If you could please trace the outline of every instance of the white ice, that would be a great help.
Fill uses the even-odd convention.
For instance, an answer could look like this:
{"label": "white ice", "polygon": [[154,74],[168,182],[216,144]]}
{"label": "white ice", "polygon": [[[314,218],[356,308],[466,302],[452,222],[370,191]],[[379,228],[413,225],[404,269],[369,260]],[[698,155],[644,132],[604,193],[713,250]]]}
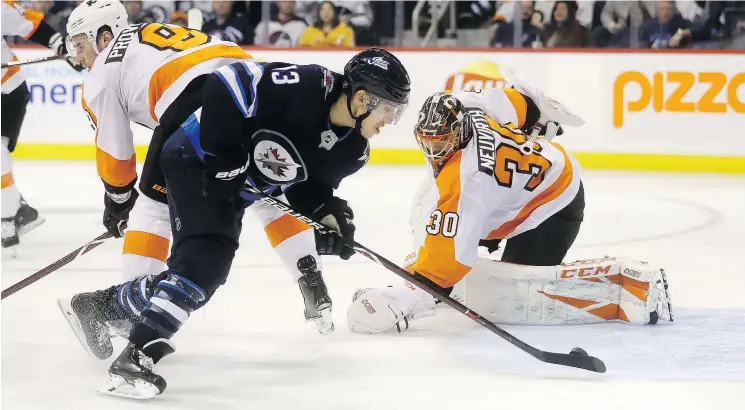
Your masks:
{"label": "white ice", "polygon": [[[587,203],[585,222],[568,260],[609,255],[630,256],[656,263],[668,270],[676,323],[644,327],[616,324],[557,327],[506,327],[509,332],[540,349],[565,352],[578,345],[605,361],[609,372],[600,374],[541,363],[451,310],[440,310],[437,316],[412,323],[413,329],[403,334],[355,335],[346,330],[345,310],[356,288],[393,284],[399,277],[357,255],[347,262],[325,258],[325,277],[335,304],[336,332],[324,337],[303,320],[301,295],[275,256],[254,217],[247,216],[240,249],[229,278],[207,307],[195,313],[174,339],[178,351],[161,362],[158,368],[170,385],[163,395],[146,404],[95,395],[95,390],[106,378],[109,361],[95,361],[85,354],[56,307],[56,298],[120,283],[121,240],[108,242],[62,269],[2,301],[2,405],[4,409],[413,409],[713,409],[743,409],[745,398],[745,178],[701,175],[585,172]],[[23,238],[17,260],[2,259],[2,288],[6,288],[101,234],[102,189],[93,163],[17,162],[13,175],[25,198],[47,218],[47,223]],[[423,168],[369,166],[345,182],[338,194],[349,200],[356,213],[357,240],[398,263],[409,250],[407,221],[410,198],[423,173]]]}

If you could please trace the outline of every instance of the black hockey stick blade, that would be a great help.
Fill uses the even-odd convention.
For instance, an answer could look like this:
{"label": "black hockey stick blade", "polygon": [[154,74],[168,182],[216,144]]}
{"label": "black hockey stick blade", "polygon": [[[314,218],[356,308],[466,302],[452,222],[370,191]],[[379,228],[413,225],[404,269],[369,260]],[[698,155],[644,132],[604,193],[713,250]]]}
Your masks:
{"label": "black hockey stick blade", "polygon": [[110,234],[112,233],[106,232],[79,248],[67,255],[35,273],[16,283],[3,290],[2,290],[0,299],[4,299],[9,296],[25,288],[55,271],[68,264],[80,256],[95,248],[114,235]]}
{"label": "black hockey stick blade", "polygon": [[540,351],[540,353],[543,357],[538,359],[540,360],[549,363],[584,369],[590,371],[601,373],[606,373],[606,367],[603,361],[593,356],[589,356],[570,354],[566,354]]}
{"label": "black hockey stick blade", "polygon": [[3,63],[1,68],[4,69],[16,66],[20,66],[45,62],[57,60],[64,59],[68,57],[67,55],[54,55],[50,56],[32,59],[20,61],[12,61],[7,63]]}
{"label": "black hockey stick blade", "polygon": [[[428,293],[437,299],[476,322],[513,345],[541,361],[547,363],[568,366],[601,373],[606,371],[605,364],[599,359],[589,356],[546,352],[535,348],[520,340],[479,314],[471,310],[456,300],[438,290],[427,285],[402,268],[361,244],[354,242],[353,246],[354,250]],[[283,202],[271,197],[257,188],[246,183],[243,187],[244,191],[253,195],[264,202],[306,223],[321,233],[338,233],[332,229],[302,214]]]}

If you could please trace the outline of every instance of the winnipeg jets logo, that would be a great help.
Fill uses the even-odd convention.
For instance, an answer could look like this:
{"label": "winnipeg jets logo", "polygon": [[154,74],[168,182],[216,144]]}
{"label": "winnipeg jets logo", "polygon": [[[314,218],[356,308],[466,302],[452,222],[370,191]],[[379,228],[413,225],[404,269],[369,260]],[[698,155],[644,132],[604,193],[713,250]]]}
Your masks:
{"label": "winnipeg jets logo", "polygon": [[275,175],[273,176],[282,178],[287,176],[285,172],[292,168],[298,167],[299,165],[290,162],[279,153],[279,148],[269,148],[265,153],[259,154],[258,162],[261,163],[263,169],[268,169]]}
{"label": "winnipeg jets logo", "polygon": [[377,66],[385,70],[388,70],[389,66],[389,62],[382,57],[373,57],[371,58],[367,58],[361,59],[364,61],[369,64]]}

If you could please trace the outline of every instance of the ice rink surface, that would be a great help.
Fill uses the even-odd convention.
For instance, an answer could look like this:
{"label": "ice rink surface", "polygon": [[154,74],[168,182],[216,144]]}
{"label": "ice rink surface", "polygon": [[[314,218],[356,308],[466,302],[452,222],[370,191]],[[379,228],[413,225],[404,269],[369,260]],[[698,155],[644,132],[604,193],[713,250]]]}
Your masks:
{"label": "ice rink surface", "polygon": [[[303,322],[301,294],[274,254],[260,226],[250,214],[245,219],[242,243],[227,283],[205,308],[195,313],[173,340],[178,352],[159,363],[158,370],[170,384],[164,394],[147,403],[98,396],[94,391],[105,381],[110,361],[97,361],[86,355],[55,305],[57,297],[103,288],[120,282],[121,240],[112,240],[38,282],[2,301],[2,409],[324,409],[596,409],[714,410],[745,409],[745,177],[604,172],[584,172],[587,206],[583,227],[567,260],[607,256],[633,256],[667,269],[676,323],[642,327],[614,324],[555,327],[505,327],[516,336],[541,349],[565,352],[578,345],[605,361],[609,372],[602,374],[543,364],[453,311],[441,307],[436,317],[412,322],[412,329],[402,334],[356,335],[346,330],[345,309],[356,288],[393,284],[399,278],[357,254],[349,262],[325,258],[325,278],[335,304],[336,332],[320,336],[312,324]],[[24,238],[16,260],[2,258],[2,288],[8,287],[101,234],[102,188],[93,163],[16,162],[14,178],[28,202],[40,210],[48,222]],[[369,166],[345,182],[338,193],[354,207],[358,241],[400,264],[409,249],[408,211],[411,196],[424,173],[424,168]],[[116,355],[124,344],[115,344]]]}

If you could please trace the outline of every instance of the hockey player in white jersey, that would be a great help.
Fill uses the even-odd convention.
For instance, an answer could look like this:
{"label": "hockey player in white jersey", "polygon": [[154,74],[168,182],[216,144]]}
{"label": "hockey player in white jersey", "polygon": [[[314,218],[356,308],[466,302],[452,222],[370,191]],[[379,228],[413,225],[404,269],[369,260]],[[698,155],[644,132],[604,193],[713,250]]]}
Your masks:
{"label": "hockey player in white jersey", "polygon": [[[90,71],[83,82],[82,104],[95,132],[97,170],[105,188],[103,224],[114,237],[124,236],[122,272],[126,281],[137,278],[128,289],[114,287],[58,300],[60,308],[86,350],[101,360],[112,355],[110,325],[115,333],[125,335],[131,322],[138,320],[125,309],[118,309],[117,304],[135,304],[139,289],[151,284],[154,276],[164,271],[170,245],[171,232],[166,184],[159,166],[159,156],[165,137],[173,133],[201,104],[201,89],[207,74],[222,66],[252,58],[235,43],[221,41],[200,31],[159,23],[128,25],[126,11],[120,2],[113,0],[83,1],[71,14],[67,25],[69,54]],[[307,225],[271,207],[258,204],[253,208],[264,225],[267,235],[296,282],[304,275],[296,266],[300,257],[310,254],[318,258],[313,230]],[[139,184],[141,197],[135,187],[137,179],[134,144],[130,122],[137,123],[154,130]],[[333,331],[330,300],[320,310],[306,309],[306,319],[314,321],[322,334]]]}
{"label": "hockey player in white jersey", "polygon": [[[16,253],[16,247],[20,242],[19,235],[25,234],[44,222],[36,210],[26,203],[15,184],[12,169],[12,159],[10,154],[14,151],[26,112],[26,107],[29,101],[29,93],[24,74],[19,65],[2,69],[2,141],[2,248],[9,248],[13,257]],[[2,64],[18,60],[5,41],[5,35],[16,35],[48,47],[61,56],[66,53],[62,36],[44,21],[44,14],[24,7],[15,1],[3,1],[0,5],[2,16]]]}
{"label": "hockey player in white jersey", "polygon": [[[549,141],[562,130],[561,125],[580,126],[584,121],[513,73],[507,77],[516,87],[509,89],[491,89],[480,92],[435,93],[422,106],[414,134],[431,166],[431,172],[415,197],[411,218],[415,252],[407,258],[406,268],[420,280],[458,299],[468,307],[497,323],[538,325],[594,323],[616,321],[638,324],[653,324],[660,320],[673,321],[665,272],[647,263],[625,258],[604,258],[561,264],[579,231],[584,212],[584,196],[578,162],[558,144]],[[378,333],[394,327],[400,332],[408,328],[410,320],[435,315],[436,300],[426,292],[407,283],[385,288],[357,290],[346,314],[351,332]],[[479,245],[495,250],[502,240],[508,240],[500,262],[478,254]]]}

